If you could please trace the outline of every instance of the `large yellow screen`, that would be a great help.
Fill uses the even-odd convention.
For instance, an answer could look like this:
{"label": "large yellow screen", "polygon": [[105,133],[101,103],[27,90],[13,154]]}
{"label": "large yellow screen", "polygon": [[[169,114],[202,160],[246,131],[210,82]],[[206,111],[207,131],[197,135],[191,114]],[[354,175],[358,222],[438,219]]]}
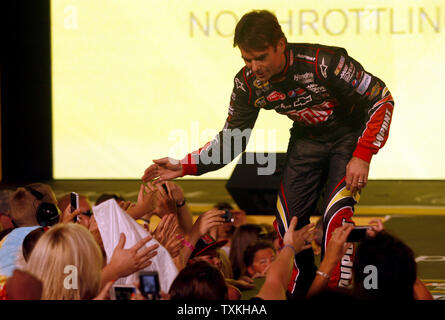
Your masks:
{"label": "large yellow screen", "polygon": [[[232,46],[234,27],[243,14],[253,9],[267,9],[276,13],[289,42],[318,43],[343,47],[370,72],[384,80],[396,101],[388,143],[371,161],[370,179],[445,179],[445,149],[442,144],[444,135],[445,106],[443,102],[445,67],[445,6],[443,1],[424,0],[384,1],[317,0],[309,1],[255,0],[55,0],[51,2],[52,48],[53,116],[54,178],[140,178],[151,160],[167,156],[180,158],[204,145],[223,127],[227,115],[234,76],[243,65],[239,49]],[[271,111],[261,110],[247,151],[285,152],[292,123],[288,118]],[[223,169],[205,174],[202,178],[229,178],[235,164],[235,160]]]}

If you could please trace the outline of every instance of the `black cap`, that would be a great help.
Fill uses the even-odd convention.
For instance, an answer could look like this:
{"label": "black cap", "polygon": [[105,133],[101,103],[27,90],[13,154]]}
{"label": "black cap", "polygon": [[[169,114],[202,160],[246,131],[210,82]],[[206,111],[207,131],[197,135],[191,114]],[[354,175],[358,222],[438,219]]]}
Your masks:
{"label": "black cap", "polygon": [[221,240],[217,241],[212,237],[208,234],[206,234],[200,238],[197,242],[193,251],[190,257],[190,259],[204,254],[207,250],[224,246],[228,241],[229,240]]}

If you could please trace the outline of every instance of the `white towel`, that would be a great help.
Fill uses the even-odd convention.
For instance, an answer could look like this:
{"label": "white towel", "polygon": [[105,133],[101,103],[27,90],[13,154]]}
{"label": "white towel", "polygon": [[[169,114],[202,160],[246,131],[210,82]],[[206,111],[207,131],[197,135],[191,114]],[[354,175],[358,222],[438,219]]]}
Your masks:
{"label": "white towel", "polygon": [[[119,242],[121,232],[125,234],[126,240],[124,248],[128,249],[135,245],[137,242],[150,234],[121,208],[113,198],[93,207],[93,213],[97,223],[102,239],[105,251],[107,255],[107,263],[109,263],[115,248]],[[147,247],[157,243],[160,247],[156,250],[158,254],[151,260],[152,264],[143,271],[158,271],[161,290],[167,293],[174,279],[176,278],[178,271],[168,251],[153,238],[145,246]],[[132,284],[137,281],[137,274],[134,274],[117,280],[115,284]]]}

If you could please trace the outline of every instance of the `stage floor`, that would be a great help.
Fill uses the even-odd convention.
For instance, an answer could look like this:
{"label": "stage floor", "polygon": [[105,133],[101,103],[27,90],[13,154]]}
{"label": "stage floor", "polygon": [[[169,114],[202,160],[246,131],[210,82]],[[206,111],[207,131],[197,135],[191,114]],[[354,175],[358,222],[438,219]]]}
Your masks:
{"label": "stage floor", "polygon": [[[407,206],[405,205],[445,206],[445,180],[370,180],[361,197],[360,204],[367,205],[396,205]],[[137,196],[137,191],[141,182],[140,180],[50,180],[52,181],[42,181],[52,186],[56,193],[63,193],[72,191],[76,191],[89,194],[92,196],[105,192],[118,192],[130,199]],[[192,193],[191,197],[203,202],[199,199],[209,199],[204,202],[225,201],[230,200],[230,196],[225,188],[226,180],[207,180],[185,179],[178,179],[174,181],[179,184],[188,193]],[[10,183],[0,182],[0,189],[8,188],[11,189],[26,183]]]}
{"label": "stage floor", "polygon": [[[357,209],[357,214],[412,214],[445,215],[445,181],[439,180],[371,180],[363,191]],[[118,193],[128,200],[136,201],[141,180],[53,180],[45,182],[51,185],[57,197],[73,191],[86,195],[94,203],[97,197],[103,193]],[[194,212],[204,212],[215,203],[223,201],[234,203],[225,187],[227,180],[193,180],[179,179],[174,181],[184,189],[187,200]],[[15,189],[19,184],[11,184],[1,183],[0,188]]]}

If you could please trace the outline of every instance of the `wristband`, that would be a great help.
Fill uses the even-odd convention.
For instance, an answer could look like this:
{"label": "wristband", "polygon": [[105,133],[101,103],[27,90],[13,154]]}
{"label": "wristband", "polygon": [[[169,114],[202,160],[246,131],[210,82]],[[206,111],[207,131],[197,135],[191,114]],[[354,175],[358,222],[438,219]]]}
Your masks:
{"label": "wristband", "polygon": [[186,201],[185,197],[182,202],[178,204],[179,203],[176,203],[176,207],[179,208],[184,206],[186,202]]}
{"label": "wristband", "polygon": [[287,245],[284,245],[282,249],[283,249],[287,247],[291,248],[293,250],[295,255],[297,254],[297,252],[295,248],[291,245],[289,244],[285,244]]}
{"label": "wristband", "polygon": [[187,247],[193,252],[195,248],[191,243],[184,239],[183,241],[182,239],[182,244]]}
{"label": "wristband", "polygon": [[330,278],[330,276],[326,273],[319,270],[317,270],[316,273],[317,274],[323,277],[324,277],[324,278],[329,280]]}

